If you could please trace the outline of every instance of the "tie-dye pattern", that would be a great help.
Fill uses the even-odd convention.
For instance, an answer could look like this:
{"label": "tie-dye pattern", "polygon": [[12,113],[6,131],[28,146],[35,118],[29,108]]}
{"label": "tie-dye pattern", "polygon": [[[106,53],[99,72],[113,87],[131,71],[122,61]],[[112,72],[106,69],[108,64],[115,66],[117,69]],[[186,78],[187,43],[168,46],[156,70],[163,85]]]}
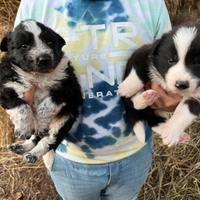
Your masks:
{"label": "tie-dye pattern", "polygon": [[108,1],[101,1],[81,0],[77,0],[75,1],[67,2],[63,5],[57,8],[58,11],[63,12],[61,13],[67,12],[67,14],[70,18],[71,19],[67,22],[70,27],[73,27],[80,23],[93,24],[107,24],[107,21],[120,22],[126,21],[128,20],[128,16],[125,12],[124,8],[119,0],[112,1],[106,0]]}
{"label": "tie-dye pattern", "polygon": [[[78,162],[89,163],[103,163],[121,159],[136,152],[144,146],[136,138],[130,126],[126,121],[123,105],[117,93],[117,86],[121,82],[126,60],[135,49],[145,43],[149,43],[154,39],[170,28],[169,17],[163,0],[158,0],[95,0],[59,0],[55,1],[47,0],[33,0],[30,2],[27,0],[22,0],[21,4],[16,20],[16,25],[21,19],[33,18],[53,28],[64,37],[67,43],[64,50],[75,66],[82,87],[84,102],[80,117],[74,125],[67,138],[57,149],[57,153],[67,158]],[[151,132],[147,127],[146,134],[146,139],[150,138]],[[35,4],[39,6],[39,10],[34,9]],[[19,12],[22,10],[26,10],[26,13]]]}

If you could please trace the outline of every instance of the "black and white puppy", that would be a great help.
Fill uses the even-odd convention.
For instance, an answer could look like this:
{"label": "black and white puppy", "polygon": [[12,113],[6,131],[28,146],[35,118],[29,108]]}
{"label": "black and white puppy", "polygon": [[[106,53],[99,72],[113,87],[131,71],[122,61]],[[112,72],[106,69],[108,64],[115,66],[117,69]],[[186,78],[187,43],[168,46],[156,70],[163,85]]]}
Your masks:
{"label": "black and white puppy", "polygon": [[[58,145],[63,139],[71,128],[77,117],[82,103],[82,98],[81,89],[72,67],[67,57],[65,57],[62,48],[65,44],[64,39],[51,29],[40,23],[33,20],[24,20],[13,31],[7,34],[3,39],[0,47],[2,51],[6,52],[0,65],[0,105],[5,108],[11,119],[14,125],[15,136],[26,139],[23,144],[11,144],[8,148],[12,151],[19,154],[24,154],[24,158],[29,162],[34,162],[39,158],[51,150],[55,150]],[[22,98],[25,92],[31,89],[33,84],[37,87],[34,97],[32,106],[28,105]]]}
{"label": "black and white puppy", "polygon": [[[139,140],[143,142],[145,141],[144,126],[142,122],[146,120],[153,130],[161,135],[164,143],[169,146],[177,144],[181,135],[184,131],[200,113],[200,25],[194,24],[196,25],[187,25],[174,28],[173,30],[163,35],[162,38],[156,41],[152,44],[143,46],[137,50],[133,54],[128,61],[124,77],[124,81],[119,85],[118,92],[123,97],[128,118],[134,127],[133,129]],[[182,96],[183,97],[181,101],[170,118],[169,119],[164,111],[154,110],[150,107],[158,97],[157,91],[152,90],[144,90],[144,86],[150,81],[159,83],[165,90]]]}

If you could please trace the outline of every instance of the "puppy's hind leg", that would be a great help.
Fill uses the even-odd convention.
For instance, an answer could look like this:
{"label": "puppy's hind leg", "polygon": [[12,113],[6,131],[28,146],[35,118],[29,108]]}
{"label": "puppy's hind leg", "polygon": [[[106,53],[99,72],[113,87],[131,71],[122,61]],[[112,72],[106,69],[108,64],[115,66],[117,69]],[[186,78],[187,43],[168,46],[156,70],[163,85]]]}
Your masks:
{"label": "puppy's hind leg", "polygon": [[[44,155],[52,149],[55,150],[57,146],[62,140],[64,136],[64,133],[63,135],[59,134],[63,132],[61,131],[64,131],[65,135],[68,131],[66,127],[71,121],[69,117],[67,116],[63,116],[62,118],[53,120],[50,126],[49,127],[49,131],[48,133],[49,135],[42,138],[34,148],[30,151],[24,154],[24,159],[28,162],[32,163],[36,162],[38,158],[42,157]],[[71,129],[71,126],[70,127]]]}
{"label": "puppy's hind leg", "polygon": [[49,148],[51,144],[54,144],[56,140],[55,136],[51,135],[50,136],[46,136],[41,139],[38,143],[31,151],[27,152],[24,154],[24,158],[27,162],[34,163],[38,160],[38,158],[42,156],[47,153],[50,149],[51,148]]}
{"label": "puppy's hind leg", "polygon": [[127,123],[128,123],[133,127],[133,131],[135,134],[137,138],[141,143],[145,143],[145,129],[142,116],[141,115],[140,111],[136,110],[133,106],[131,99],[130,98],[128,99],[124,99],[124,102],[126,114]]}
{"label": "puppy's hind leg", "polygon": [[140,142],[144,144],[145,142],[145,129],[144,122],[142,121],[138,121],[138,123],[137,121],[133,127],[133,130],[137,138]]}

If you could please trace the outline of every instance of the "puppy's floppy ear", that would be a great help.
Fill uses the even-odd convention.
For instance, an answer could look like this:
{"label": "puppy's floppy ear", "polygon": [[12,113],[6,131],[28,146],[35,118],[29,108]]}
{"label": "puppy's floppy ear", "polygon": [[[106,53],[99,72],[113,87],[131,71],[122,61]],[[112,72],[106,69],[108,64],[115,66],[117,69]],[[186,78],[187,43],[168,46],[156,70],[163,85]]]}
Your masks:
{"label": "puppy's floppy ear", "polygon": [[66,43],[64,39],[63,40],[63,36],[62,38],[59,34],[56,33],[58,37],[58,42],[61,47],[63,47]]}
{"label": "puppy's floppy ear", "polygon": [[4,52],[8,51],[8,43],[10,36],[11,33],[10,32],[6,34],[2,40],[0,44],[0,47],[1,51],[5,51]]}
{"label": "puppy's floppy ear", "polygon": [[158,50],[163,40],[165,40],[168,35],[168,33],[164,33],[166,34],[163,34],[161,38],[154,41],[153,45],[152,43],[151,56],[155,56],[158,55]]}
{"label": "puppy's floppy ear", "polygon": [[152,46],[151,51],[151,56],[156,56],[158,53],[158,49],[160,45],[161,41],[161,39],[159,39],[155,41]]}

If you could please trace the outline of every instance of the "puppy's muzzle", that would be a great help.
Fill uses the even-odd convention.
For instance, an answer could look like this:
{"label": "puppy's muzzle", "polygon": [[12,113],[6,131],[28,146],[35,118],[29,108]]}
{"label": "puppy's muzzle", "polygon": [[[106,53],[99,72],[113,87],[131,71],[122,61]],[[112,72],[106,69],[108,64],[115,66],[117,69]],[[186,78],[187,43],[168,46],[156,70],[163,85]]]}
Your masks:
{"label": "puppy's muzzle", "polygon": [[44,71],[48,71],[50,67],[51,69],[52,67],[52,59],[50,55],[46,54],[41,54],[43,55],[38,56],[36,60],[36,63],[38,67],[39,68],[43,71],[44,69]]}
{"label": "puppy's muzzle", "polygon": [[176,81],[175,86],[178,90],[185,90],[189,88],[189,86],[190,86],[188,81]]}

